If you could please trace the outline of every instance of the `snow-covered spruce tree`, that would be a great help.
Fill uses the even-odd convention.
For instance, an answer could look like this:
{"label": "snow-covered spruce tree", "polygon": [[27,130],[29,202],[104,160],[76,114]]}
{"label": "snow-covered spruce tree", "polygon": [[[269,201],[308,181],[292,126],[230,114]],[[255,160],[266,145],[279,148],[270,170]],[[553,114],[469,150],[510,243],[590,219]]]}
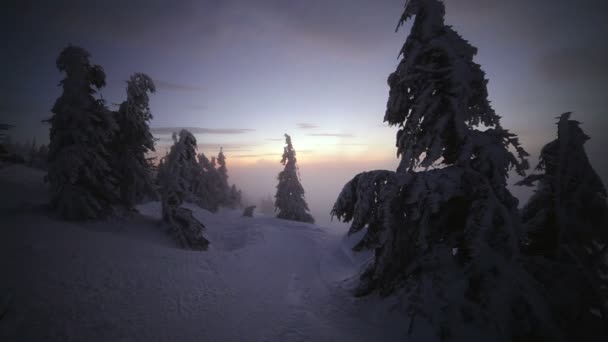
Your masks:
{"label": "snow-covered spruce tree", "polygon": [[229,206],[230,208],[234,209],[241,206],[242,204],[242,193],[240,189],[239,191],[234,183],[230,188],[229,197],[229,202],[228,200]]}
{"label": "snow-covered spruce tree", "polygon": [[199,168],[201,169],[200,176],[196,184],[195,192],[197,196],[199,206],[210,211],[215,212],[219,209],[222,192],[221,183],[221,177],[216,169],[205,155],[202,153],[198,155]]}
{"label": "snow-covered spruce tree", "polygon": [[115,168],[118,172],[119,176],[120,196],[122,204],[129,210],[133,210],[136,204],[142,201],[145,196],[154,194],[156,190],[150,166],[146,158],[146,153],[154,150],[154,139],[149,129],[148,122],[152,117],[149,106],[148,92],[155,93],[155,85],[150,77],[142,73],[134,73],[127,82],[127,100],[120,105],[119,111],[114,114],[119,130],[114,141],[113,150],[115,161]]}
{"label": "snow-covered spruce tree", "polygon": [[368,231],[358,248],[375,246],[375,259],[361,275],[356,295],[366,295],[376,291],[381,295],[398,294],[403,300],[403,305],[410,317],[408,332],[412,340],[464,341],[475,340],[510,341],[535,340],[558,340],[561,332],[549,317],[547,307],[534,280],[523,270],[518,261],[520,237],[516,200],[506,188],[508,170],[515,169],[521,176],[527,167],[526,152],[520,147],[518,139],[500,126],[500,118],[488,104],[485,74],[473,60],[476,50],[444,23],[445,5],[437,0],[413,0],[407,2],[399,25],[415,15],[412,30],[401,51],[403,57],[397,69],[388,79],[390,89],[385,121],[400,128],[397,137],[397,149],[401,162],[397,172],[381,171],[360,174],[346,185],[333,208],[332,214],[346,221],[353,220],[351,231],[367,226]]}
{"label": "snow-covered spruce tree", "polygon": [[543,147],[537,169],[540,173],[531,175],[517,184],[530,185],[538,183],[536,191],[523,209],[522,219],[526,236],[524,250],[527,256],[526,266],[543,285],[554,315],[567,334],[567,340],[603,341],[608,340],[608,218],[607,192],[600,178],[591,166],[584,149],[584,144],[589,138],[579,126],[579,122],[569,119],[572,113],[564,113],[558,120],[558,138]]}
{"label": "snow-covered spruce tree", "polygon": [[390,224],[393,211],[388,202],[396,197],[401,179],[394,171],[380,170],[359,173],[344,186],[334,206],[331,214],[336,216],[345,222],[352,222],[348,234],[352,234],[366,228],[365,235],[358,244],[353,247],[354,252],[381,247],[384,241],[383,236],[386,232],[384,228]]}
{"label": "snow-covered spruce tree", "polygon": [[223,152],[223,148],[220,146],[220,151],[216,159],[219,166],[217,168],[217,172],[219,176],[218,182],[218,186],[220,190],[219,196],[218,198],[221,204],[222,205],[233,209],[241,205],[241,192],[237,189],[235,185],[230,186],[228,182],[228,172],[226,164],[226,158]]}
{"label": "snow-covered spruce tree", "polygon": [[309,209],[304,197],[304,190],[300,182],[298,174],[298,169],[296,163],[296,152],[293,147],[290,136],[285,133],[286,144],[282,158],[281,163],[285,166],[284,170],[279,173],[278,180],[277,191],[275,197],[275,207],[279,212],[277,215],[278,218],[311,223],[314,223],[314,218],[309,214]]}
{"label": "snow-covered spruce tree", "polygon": [[226,158],[223,152],[223,147],[220,147],[220,150],[217,157],[218,168],[217,169],[220,176],[221,184],[222,188],[224,188],[227,194],[229,189],[228,180],[228,173],[226,165]]}
{"label": "snow-covered spruce tree", "polygon": [[234,205],[231,202],[231,196],[230,187],[228,181],[228,171],[226,165],[226,158],[223,152],[223,147],[221,147],[217,157],[217,171],[219,175],[219,187],[221,190],[220,197],[219,199],[222,206],[231,207]]}
{"label": "snow-covered spruce tree", "polygon": [[209,242],[203,235],[204,225],[194,218],[191,210],[181,207],[184,201],[192,196],[192,183],[199,171],[196,159],[196,139],[188,130],[181,130],[178,137],[174,134],[174,144],[163,162],[163,166],[159,170],[158,179],[161,193],[163,221],[169,225],[169,232],[183,248],[202,250],[207,249]]}
{"label": "snow-covered spruce tree", "polygon": [[100,218],[111,212],[112,205],[116,203],[118,198],[117,181],[115,173],[112,169],[112,157],[110,147],[117,130],[116,123],[102,101],[95,98],[96,89],[102,88],[105,84],[105,74],[101,66],[89,64],[89,52],[79,47],[70,45],[61,52],[56,63],[58,69],[67,75],[61,82],[63,93],[56,101],[52,109],[53,116],[47,121],[51,123],[47,180],[50,185],[50,206],[60,217],[71,220]]}

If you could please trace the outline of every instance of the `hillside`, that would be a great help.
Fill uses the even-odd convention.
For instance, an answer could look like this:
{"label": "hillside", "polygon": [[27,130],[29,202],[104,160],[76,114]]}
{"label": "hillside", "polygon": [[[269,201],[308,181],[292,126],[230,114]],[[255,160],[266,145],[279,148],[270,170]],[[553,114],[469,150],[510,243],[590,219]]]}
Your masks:
{"label": "hillside", "polygon": [[376,298],[354,299],[350,293],[351,281],[366,261],[366,255],[353,256],[349,251],[350,241],[322,227],[265,217],[242,218],[239,211],[225,211],[215,214],[193,207],[195,214],[207,227],[206,236],[211,242],[210,251],[195,252],[178,249],[159,224],[160,204],[155,202],[138,207],[140,214],[125,218],[116,217],[102,222],[72,223],[52,218],[45,209],[46,193],[42,172],[20,166],[6,166],[0,169],[0,214],[2,225],[0,232],[0,316],[0,341],[347,341],[397,340],[402,333],[404,319],[390,309],[390,300],[380,301]]}

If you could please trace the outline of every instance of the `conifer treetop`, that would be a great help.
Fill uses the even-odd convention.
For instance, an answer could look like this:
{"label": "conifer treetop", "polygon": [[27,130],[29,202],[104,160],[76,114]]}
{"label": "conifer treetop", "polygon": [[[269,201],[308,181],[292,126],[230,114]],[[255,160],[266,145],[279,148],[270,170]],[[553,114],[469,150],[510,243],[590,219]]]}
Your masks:
{"label": "conifer treetop", "polygon": [[127,91],[128,99],[127,101],[129,106],[136,106],[143,115],[143,119],[147,121],[153,118],[149,108],[149,98],[148,93],[155,93],[156,89],[154,82],[149,76],[144,73],[134,73],[127,82]]}
{"label": "conifer treetop", "polygon": [[56,61],[56,65],[59,70],[65,72],[68,78],[72,78],[77,74],[83,73],[87,76],[83,77],[91,84],[99,89],[105,86],[105,73],[102,67],[98,65],[91,65],[89,60],[90,56],[89,52],[82,48],[74,45],[68,45],[60,54]]}
{"label": "conifer treetop", "polygon": [[295,164],[296,162],[296,152],[293,147],[291,140],[291,138],[288,134],[284,134],[286,141],[286,145],[284,148],[284,153],[283,153],[281,162],[283,165],[290,164]]}
{"label": "conifer treetop", "polygon": [[[472,59],[478,51],[444,22],[445,8],[443,2],[436,0],[412,0],[407,2],[397,28],[415,15],[413,27],[400,52],[402,58],[396,71],[387,78],[390,90],[384,121],[401,128],[397,134],[397,154],[401,157],[400,172],[412,171],[418,167],[428,167],[438,163],[445,165],[457,164],[466,165],[482,155],[487,138],[475,133],[482,127],[489,128],[495,144],[503,145],[502,151],[494,151],[489,157],[500,160],[507,168],[515,168],[521,175],[528,166],[524,158],[528,155],[520,146],[516,137],[500,126],[500,118],[488,102],[487,80],[483,71]],[[513,148],[518,156],[512,156],[508,148]]]}

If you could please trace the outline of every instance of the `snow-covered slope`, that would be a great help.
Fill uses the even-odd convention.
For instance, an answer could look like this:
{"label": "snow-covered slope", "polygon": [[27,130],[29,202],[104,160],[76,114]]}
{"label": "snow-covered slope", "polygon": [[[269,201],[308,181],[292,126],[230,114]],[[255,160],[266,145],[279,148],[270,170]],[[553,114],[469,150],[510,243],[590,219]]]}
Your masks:
{"label": "snow-covered slope", "polygon": [[402,340],[406,320],[390,309],[390,300],[381,301],[376,298],[355,299],[349,292],[350,284],[366,260],[366,255],[352,256],[347,245],[353,243],[318,226],[266,217],[243,218],[238,211],[224,211],[216,215],[192,206],[195,214],[207,227],[206,236],[211,242],[209,251],[197,252],[178,249],[159,225],[160,203],[149,203],[139,207],[141,214],[128,218],[113,218],[104,222],[70,223],[50,217],[44,207],[47,197],[41,172],[19,166],[8,166],[0,169],[0,341],[378,341]]}

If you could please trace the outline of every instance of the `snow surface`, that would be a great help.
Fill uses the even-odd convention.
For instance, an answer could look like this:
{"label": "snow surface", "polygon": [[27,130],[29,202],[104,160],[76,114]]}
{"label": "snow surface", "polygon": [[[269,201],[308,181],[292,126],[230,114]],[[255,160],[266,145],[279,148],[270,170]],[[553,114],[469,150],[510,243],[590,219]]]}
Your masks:
{"label": "snow surface", "polygon": [[13,165],[0,167],[0,341],[381,341],[404,340],[407,320],[396,311],[391,299],[380,300],[376,297],[354,298],[350,292],[361,269],[372,256],[368,254],[352,254],[349,249],[361,236],[346,238],[323,227],[262,216],[243,218],[240,210],[227,210],[214,214],[194,206],[189,207],[207,228],[205,235],[211,242],[209,252],[180,250],[160,226],[160,203],[154,202],[139,206],[140,215],[97,222],[75,223],[62,221],[52,217],[45,208],[48,196],[41,171]]}

